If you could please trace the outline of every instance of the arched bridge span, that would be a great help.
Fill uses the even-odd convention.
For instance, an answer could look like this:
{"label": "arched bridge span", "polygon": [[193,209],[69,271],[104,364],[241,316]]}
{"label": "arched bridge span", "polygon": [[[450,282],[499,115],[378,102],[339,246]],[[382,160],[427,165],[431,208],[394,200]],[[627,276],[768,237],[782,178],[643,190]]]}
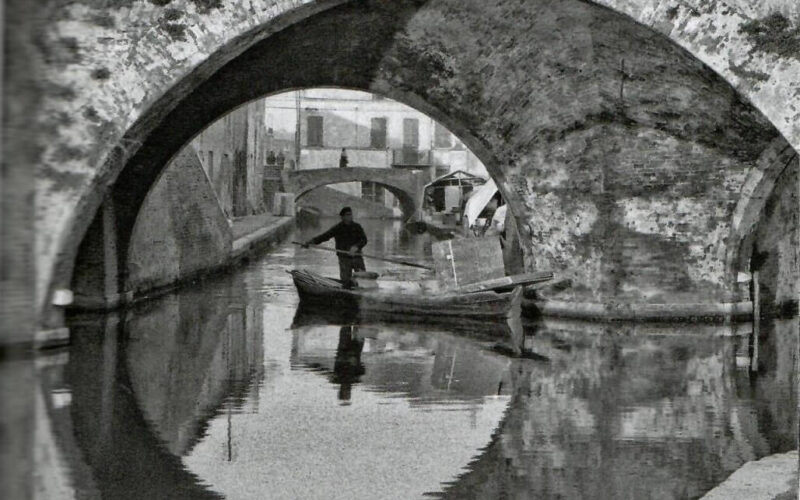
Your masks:
{"label": "arched bridge span", "polygon": [[283,173],[284,188],[295,195],[296,201],[314,189],[327,185],[350,182],[372,182],[383,186],[399,200],[405,219],[414,219],[418,214],[421,206],[423,189],[425,181],[423,172],[402,169],[359,167],[349,167],[345,168],[325,168],[291,171]]}

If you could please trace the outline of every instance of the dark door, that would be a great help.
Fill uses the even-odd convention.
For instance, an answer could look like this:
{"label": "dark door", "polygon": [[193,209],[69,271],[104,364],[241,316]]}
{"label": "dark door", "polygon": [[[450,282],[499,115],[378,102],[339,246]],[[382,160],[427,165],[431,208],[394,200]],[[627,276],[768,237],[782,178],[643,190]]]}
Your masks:
{"label": "dark door", "polygon": [[314,147],[323,147],[323,117],[319,116],[309,116],[307,119],[307,146]]}

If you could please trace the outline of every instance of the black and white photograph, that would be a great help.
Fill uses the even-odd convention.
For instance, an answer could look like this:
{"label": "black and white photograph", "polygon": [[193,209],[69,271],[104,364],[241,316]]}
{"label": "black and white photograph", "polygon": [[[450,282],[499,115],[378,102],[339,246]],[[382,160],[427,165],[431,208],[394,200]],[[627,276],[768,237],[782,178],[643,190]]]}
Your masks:
{"label": "black and white photograph", "polygon": [[791,500],[800,499],[800,0],[0,0],[3,36],[0,204],[0,497],[4,500],[318,500]]}

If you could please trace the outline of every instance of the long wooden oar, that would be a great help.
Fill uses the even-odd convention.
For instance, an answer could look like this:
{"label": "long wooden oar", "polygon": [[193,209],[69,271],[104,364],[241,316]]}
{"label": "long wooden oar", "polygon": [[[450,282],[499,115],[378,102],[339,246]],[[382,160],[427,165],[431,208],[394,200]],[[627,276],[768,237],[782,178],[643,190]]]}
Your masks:
{"label": "long wooden oar", "polygon": [[[409,266],[433,271],[434,269],[428,266],[423,265],[401,260],[382,257],[360,253],[355,255],[376,260]],[[351,256],[354,255],[347,251],[334,249],[318,245],[309,244],[307,246],[321,250],[333,252]],[[301,246],[306,246],[302,243],[293,240],[293,244]]]}

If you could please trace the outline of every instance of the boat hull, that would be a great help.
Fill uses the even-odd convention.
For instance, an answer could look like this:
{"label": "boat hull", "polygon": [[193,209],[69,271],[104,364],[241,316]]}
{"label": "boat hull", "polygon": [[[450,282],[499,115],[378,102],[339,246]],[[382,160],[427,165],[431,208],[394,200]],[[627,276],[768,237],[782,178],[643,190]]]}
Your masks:
{"label": "boat hull", "polygon": [[343,289],[338,281],[323,277],[306,271],[295,270],[291,272],[301,303],[321,305],[327,308],[344,308],[364,312],[424,318],[427,322],[434,321],[450,322],[455,321],[504,321],[519,316],[521,307],[521,288],[502,293],[488,292],[430,295],[417,295],[382,292],[376,289],[354,290]]}

